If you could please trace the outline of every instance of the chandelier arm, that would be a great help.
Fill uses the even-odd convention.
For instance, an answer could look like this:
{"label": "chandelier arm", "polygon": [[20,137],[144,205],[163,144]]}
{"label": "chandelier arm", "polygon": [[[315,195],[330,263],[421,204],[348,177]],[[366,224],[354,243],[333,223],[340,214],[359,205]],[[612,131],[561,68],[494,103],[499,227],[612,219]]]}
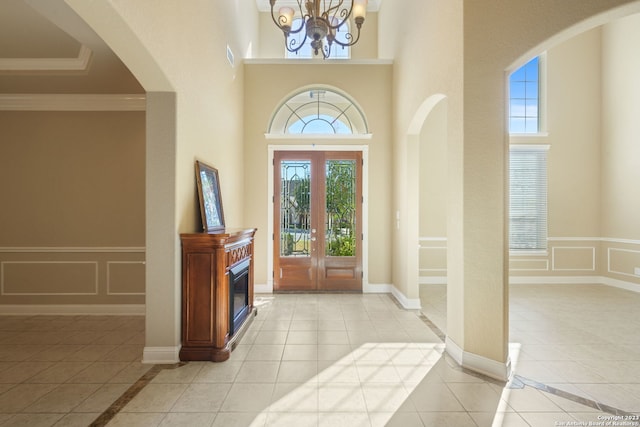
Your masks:
{"label": "chandelier arm", "polygon": [[[341,13],[343,16],[347,9],[342,7],[344,0],[339,0],[338,4],[333,5],[333,1],[330,1],[329,6],[323,13],[326,17],[327,17],[332,14],[335,16],[338,11],[342,8],[342,11]],[[353,1],[349,9],[348,15],[350,15],[351,11],[353,7]]]}
{"label": "chandelier arm", "polygon": [[357,32],[355,40],[349,41],[349,40],[353,39],[353,34],[349,32],[345,34],[345,38],[348,42],[344,43],[334,38],[332,41],[333,42],[343,47],[349,47],[355,45],[358,41],[360,37],[360,32],[361,24],[357,26]]}
{"label": "chandelier arm", "polygon": [[323,59],[327,59],[330,56],[331,52],[331,43],[326,43],[328,44],[324,45],[322,49],[321,49],[323,57]]}
{"label": "chandelier arm", "polygon": [[285,33],[285,46],[286,50],[292,53],[297,53],[304,45],[308,37],[306,33],[304,33],[304,39],[299,43],[301,44],[297,47],[292,47],[296,45],[297,41],[294,37],[288,43],[288,37]]}
{"label": "chandelier arm", "polygon": [[271,16],[273,21],[277,27],[285,33],[285,38],[289,34],[294,34],[298,33],[305,27],[306,19],[304,19],[308,17],[308,14],[303,13],[302,4],[302,0],[297,0],[299,12],[302,17],[300,27],[294,30],[292,30],[289,26],[288,30],[284,24],[285,20],[284,20],[282,15],[279,15],[277,19],[274,11],[274,7],[277,0],[270,0],[271,12]]}

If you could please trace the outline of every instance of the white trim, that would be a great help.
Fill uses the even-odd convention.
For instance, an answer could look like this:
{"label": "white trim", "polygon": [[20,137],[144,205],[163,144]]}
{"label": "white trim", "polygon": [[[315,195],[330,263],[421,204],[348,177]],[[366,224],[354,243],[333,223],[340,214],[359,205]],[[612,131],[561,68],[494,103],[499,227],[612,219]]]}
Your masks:
{"label": "white trim", "polygon": [[529,150],[542,151],[549,151],[551,145],[547,144],[510,144],[509,149],[515,151],[525,151]]}
{"label": "white trim", "polygon": [[415,299],[411,299],[406,297],[402,292],[398,290],[395,286],[391,285],[391,293],[405,309],[410,310],[421,310],[421,303],[419,298]]}
{"label": "white trim", "polygon": [[106,277],[107,289],[107,295],[145,295],[145,292],[111,292],[111,270],[110,268],[112,264],[140,264],[144,266],[146,263],[143,261],[106,261],[106,271],[107,279]]}
{"label": "white trim", "polygon": [[[98,295],[98,261],[2,261],[0,264],[0,295],[5,296],[5,295],[20,296],[57,296],[55,295],[75,296]],[[5,292],[5,265],[9,264],[93,264],[94,268],[94,275],[93,292]]]}
{"label": "white trim", "polygon": [[611,260],[612,256],[611,256],[613,251],[625,252],[636,253],[640,253],[640,250],[635,250],[616,248],[610,247],[608,248],[607,249],[607,269],[608,273],[616,274],[631,277],[637,278],[638,276],[634,274],[617,271],[611,269]]}
{"label": "white trim", "polygon": [[509,276],[509,285],[532,284],[551,284],[549,285],[558,284],[602,284],[604,277],[603,276],[592,276]]}
{"label": "white trim", "polygon": [[640,240],[628,239],[615,238],[601,237],[549,237],[547,241],[591,241],[589,242],[596,241],[607,242],[629,244],[640,245]]}
{"label": "white trim", "polygon": [[0,97],[0,111],[146,111],[146,94],[2,94]]}
{"label": "white trim", "polygon": [[146,251],[146,247],[0,247],[0,253],[143,253]]}
{"label": "white trim", "polygon": [[[264,135],[266,140],[313,140],[315,141],[328,140],[332,141],[337,140],[371,140],[374,135],[370,133],[362,134],[294,134],[272,133],[265,133]],[[321,149],[323,145],[318,145],[316,148]],[[315,146],[317,144],[311,144]]]}
{"label": "white trim", "polygon": [[447,283],[447,276],[420,276],[419,279],[419,284],[432,285],[446,285]]}
{"label": "white trim", "polygon": [[170,347],[145,347],[143,352],[142,364],[171,364],[179,362],[179,354],[180,346],[174,346]]}
{"label": "white trim", "polygon": [[20,304],[11,305],[5,304],[0,304],[0,315],[116,315],[123,316],[140,315],[145,316],[146,309],[144,304],[59,304],[55,305],[49,304],[38,305]]}
{"label": "white trim", "polygon": [[509,257],[540,257],[544,256],[545,258],[549,254],[547,250],[541,250],[519,249],[521,250],[516,249],[513,249],[509,250]]}
{"label": "white trim", "polygon": [[273,292],[273,281],[270,282],[272,283],[264,284],[254,284],[254,293],[263,294],[272,294]]}
{"label": "white trim", "polygon": [[[596,248],[587,246],[582,247],[568,246],[557,246],[552,248],[551,261],[551,270],[554,271],[596,271]],[[555,267],[556,259],[555,261],[556,255],[556,250],[563,250],[561,249],[582,250],[586,250],[591,249],[592,253],[592,264],[591,268],[585,269],[581,269],[557,268]]]}
{"label": "white trim", "polygon": [[609,238],[604,237],[606,238],[601,238],[601,241],[606,242],[618,243],[629,244],[640,245],[640,240],[627,239]]}
{"label": "white trim", "polygon": [[616,279],[607,277],[602,277],[602,284],[634,292],[640,293],[640,284],[636,284]]}
{"label": "white trim", "polygon": [[590,242],[597,241],[602,241],[603,239],[599,237],[548,237],[547,241],[586,241]]}
{"label": "white trim", "polygon": [[507,381],[511,375],[511,361],[509,357],[506,362],[500,362],[472,353],[465,351],[460,347],[448,336],[445,338],[446,352],[462,367],[502,381]]}
{"label": "white trim", "polygon": [[387,59],[334,59],[323,61],[311,58],[290,59],[282,58],[271,59],[255,58],[243,58],[243,63],[247,65],[285,65],[289,66],[302,65],[327,66],[336,65],[393,65],[393,60]]}
{"label": "white trim", "polygon": [[276,151],[360,151],[362,154],[362,195],[364,200],[362,207],[362,232],[363,234],[362,249],[363,292],[367,293],[368,275],[369,228],[368,230],[369,221],[368,211],[369,207],[369,180],[368,176],[369,172],[369,145],[318,145],[312,144],[310,145],[268,145],[268,172],[267,183],[268,187],[267,196],[267,274],[268,278],[265,290],[269,289],[273,292],[274,255],[273,250],[274,240],[268,240],[269,235],[274,236],[274,196],[273,192],[274,186],[274,156]]}
{"label": "white trim", "polygon": [[[536,133],[509,133],[509,138],[535,138],[548,137],[550,133],[546,132],[538,132]],[[514,143],[517,144],[519,143]]]}
{"label": "white trim", "polygon": [[92,54],[92,50],[85,45],[81,45],[77,57],[73,58],[0,58],[0,71],[18,72],[27,71],[86,71],[88,67]]}
{"label": "white trim", "polygon": [[363,293],[380,294],[388,294],[392,292],[392,290],[393,286],[389,284],[379,284],[363,283]]}
{"label": "white trim", "polygon": [[422,242],[445,242],[447,241],[447,237],[419,237],[419,241]]}

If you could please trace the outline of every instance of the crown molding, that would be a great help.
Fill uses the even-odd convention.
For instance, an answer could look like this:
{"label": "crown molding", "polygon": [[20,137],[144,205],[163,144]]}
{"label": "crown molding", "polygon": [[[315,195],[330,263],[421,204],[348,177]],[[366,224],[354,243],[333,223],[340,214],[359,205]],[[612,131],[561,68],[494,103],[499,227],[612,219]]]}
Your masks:
{"label": "crown molding", "polygon": [[0,94],[0,111],[146,111],[146,94]]}
{"label": "crown molding", "polygon": [[39,71],[43,72],[50,71],[87,71],[92,54],[91,49],[84,45],[81,45],[77,58],[0,58],[0,71],[11,72],[30,72]]}

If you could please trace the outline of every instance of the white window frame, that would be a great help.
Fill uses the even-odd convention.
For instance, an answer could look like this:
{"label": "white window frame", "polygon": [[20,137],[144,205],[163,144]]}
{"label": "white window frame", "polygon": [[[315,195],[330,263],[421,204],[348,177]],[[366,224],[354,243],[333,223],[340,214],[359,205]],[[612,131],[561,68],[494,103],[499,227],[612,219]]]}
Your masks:
{"label": "white window frame", "polygon": [[[538,57],[539,61],[538,82],[538,131],[535,133],[519,133],[508,131],[511,137],[533,137],[548,136],[547,119],[547,53],[543,52]],[[509,128],[510,114],[510,107],[511,99],[509,91],[510,91],[510,76],[519,69],[519,68],[510,73],[507,79],[507,128]],[[531,59],[527,60],[523,66],[531,60]]]}

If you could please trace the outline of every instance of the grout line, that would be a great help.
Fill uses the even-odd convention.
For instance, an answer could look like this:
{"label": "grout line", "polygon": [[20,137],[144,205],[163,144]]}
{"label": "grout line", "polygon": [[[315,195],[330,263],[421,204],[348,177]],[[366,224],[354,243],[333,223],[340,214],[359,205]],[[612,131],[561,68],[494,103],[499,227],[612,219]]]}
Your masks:
{"label": "grout line", "polygon": [[131,386],[95,420],[90,425],[90,427],[104,427],[137,395],[163,370],[171,369],[175,369],[185,365],[187,363],[181,362],[176,364],[166,365],[154,365],[139,379]]}
{"label": "grout line", "polygon": [[[506,384],[509,389],[523,389],[526,385],[540,391],[554,395],[591,408],[619,416],[635,417],[637,415],[584,397],[567,392],[533,380],[514,374],[510,381]],[[445,343],[446,336],[441,329],[436,326],[424,313],[420,312],[417,316]],[[499,381],[492,378],[457,365],[460,371],[488,382],[504,386],[505,382]],[[455,365],[458,364],[454,361]]]}
{"label": "grout line", "polygon": [[514,379],[518,380],[523,386],[518,388],[523,388],[524,386],[528,386],[540,391],[555,395],[579,404],[590,407],[594,409],[609,413],[617,416],[632,417],[635,419],[638,415],[633,413],[627,412],[600,402],[567,392],[527,378],[518,375],[514,375]]}

